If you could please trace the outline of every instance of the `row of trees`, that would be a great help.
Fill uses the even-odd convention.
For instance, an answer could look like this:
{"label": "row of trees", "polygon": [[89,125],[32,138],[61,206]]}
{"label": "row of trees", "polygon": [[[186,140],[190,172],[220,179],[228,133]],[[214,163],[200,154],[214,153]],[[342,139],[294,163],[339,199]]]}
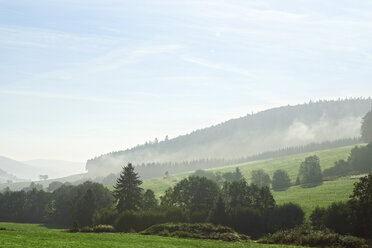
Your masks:
{"label": "row of trees", "polygon": [[260,187],[254,184],[248,185],[237,167],[235,172],[227,173],[220,176],[226,180],[219,185],[215,174],[203,171],[196,171],[197,176],[193,175],[182,180],[173,187],[167,189],[164,195],[160,197],[160,205],[153,204],[150,208],[145,209],[141,208],[142,190],[140,187],[141,183],[131,164],[128,164],[124,169],[115,187],[115,197],[118,202],[116,208],[118,216],[114,222],[112,217],[112,222],[107,224],[113,224],[120,230],[131,230],[129,229],[139,230],[138,222],[147,222],[148,224],[140,227],[144,228],[150,225],[165,222],[170,220],[174,221],[191,222],[210,222],[227,225],[232,227],[237,231],[256,237],[265,233],[274,231],[281,229],[291,228],[303,222],[304,214],[301,208],[293,204],[289,204],[281,206],[277,206],[268,187]]}
{"label": "row of trees", "polygon": [[[135,166],[137,171],[141,178],[145,179],[163,176],[167,174],[174,174],[196,170],[213,168],[242,163],[272,158],[276,158],[296,154],[340,147],[362,143],[361,142],[360,138],[351,138],[349,139],[343,139],[318,143],[314,143],[302,146],[290,147],[274,151],[270,151],[247,157],[244,157],[236,159],[201,159],[188,161],[172,162],[156,162],[136,164]],[[99,182],[105,185],[114,185],[120,173],[112,173],[104,177],[98,177],[93,180]],[[98,160],[92,160],[88,163],[103,163]]]}
{"label": "row of trees", "polygon": [[372,238],[372,174],[361,178],[359,182],[355,184],[354,189],[349,201],[345,202],[339,202],[331,204],[328,208],[316,208],[313,212],[310,217],[313,226],[317,229],[321,229],[328,228],[338,233],[358,236],[366,238]]}

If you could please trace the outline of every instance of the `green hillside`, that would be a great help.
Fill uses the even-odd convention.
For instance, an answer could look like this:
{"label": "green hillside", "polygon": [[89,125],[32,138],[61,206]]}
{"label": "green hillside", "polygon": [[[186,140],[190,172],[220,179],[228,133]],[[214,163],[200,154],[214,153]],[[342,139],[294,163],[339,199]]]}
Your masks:
{"label": "green hillside", "polygon": [[[28,248],[77,248],[99,248],[113,248],[117,247],[136,248],[146,247],[161,248],[169,248],[167,247],[182,248],[196,247],[205,248],[262,248],[266,247],[273,248],[283,248],[298,247],[300,246],[273,245],[259,244],[252,242],[236,243],[216,241],[202,240],[183,239],[154,236],[146,236],[137,234],[105,233],[98,234],[94,233],[69,233],[59,229],[51,229],[41,225],[36,224],[0,223],[0,247],[7,248],[13,248],[17,247]],[[6,230],[1,230],[1,228],[6,228]]]}
{"label": "green hillside", "polygon": [[[285,191],[279,192],[273,191],[274,197],[278,204],[289,202],[294,202],[300,204],[308,215],[317,205],[322,206],[326,206],[335,201],[343,201],[348,199],[348,197],[352,191],[353,184],[357,179],[347,178],[343,178],[336,181],[325,181],[321,186],[310,188],[303,188],[300,186],[294,186]],[[251,170],[263,169],[272,176],[274,171],[278,169],[283,169],[287,171],[293,183],[295,181],[300,163],[308,156],[313,155],[319,156],[322,170],[332,167],[335,161],[347,158],[353,146],[348,146],[339,148],[308,153],[299,154],[280,158],[253,162],[229,166],[227,167],[212,169],[208,171],[221,172],[234,171],[236,167],[239,167],[242,173],[249,182],[251,178]],[[158,196],[162,195],[167,188],[176,184],[177,182],[191,174],[192,172],[169,176],[166,178],[158,178],[145,180],[142,186],[146,189],[152,189],[155,193]]]}

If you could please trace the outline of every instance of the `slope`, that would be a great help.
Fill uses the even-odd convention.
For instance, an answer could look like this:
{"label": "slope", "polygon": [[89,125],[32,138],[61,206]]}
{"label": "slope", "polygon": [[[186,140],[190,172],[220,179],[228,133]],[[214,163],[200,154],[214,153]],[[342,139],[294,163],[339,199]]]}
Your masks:
{"label": "slope", "polygon": [[341,139],[358,137],[360,133],[360,119],[370,110],[372,99],[347,99],[345,100],[312,102],[305,104],[293,106],[285,106],[267,110],[235,119],[213,126],[195,131],[189,134],[180,136],[173,139],[158,142],[157,140],[122,151],[109,153],[87,161],[86,167],[90,174],[103,175],[119,171],[124,163],[131,162],[135,164],[157,162],[171,162],[190,161],[200,159],[233,159],[250,156],[268,151],[284,149],[288,147],[301,146],[308,144]]}

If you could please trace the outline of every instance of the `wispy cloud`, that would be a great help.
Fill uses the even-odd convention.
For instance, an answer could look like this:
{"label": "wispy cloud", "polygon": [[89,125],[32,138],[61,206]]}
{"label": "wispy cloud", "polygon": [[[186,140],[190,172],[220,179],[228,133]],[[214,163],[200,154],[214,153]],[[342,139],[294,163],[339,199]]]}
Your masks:
{"label": "wispy cloud", "polygon": [[29,91],[7,90],[0,90],[0,94],[7,95],[22,96],[35,97],[42,98],[61,99],[74,100],[83,101],[87,101],[105,103],[126,104],[136,104],[136,102],[128,100],[126,100],[115,98],[96,97],[88,96],[76,95],[62,94],[50,92]]}
{"label": "wispy cloud", "polygon": [[248,76],[252,76],[252,72],[251,74],[247,69],[231,66],[232,65],[220,64],[214,63],[209,61],[198,58],[192,57],[184,57],[183,60],[187,62],[191,63],[205,67],[218,70],[223,71],[229,72],[236,73]]}

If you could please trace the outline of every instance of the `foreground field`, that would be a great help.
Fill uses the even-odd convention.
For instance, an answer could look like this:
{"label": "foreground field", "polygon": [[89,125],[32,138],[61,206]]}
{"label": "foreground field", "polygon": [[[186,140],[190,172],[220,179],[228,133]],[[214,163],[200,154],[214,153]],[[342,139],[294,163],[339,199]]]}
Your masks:
{"label": "foreground field", "polygon": [[[353,185],[358,179],[345,178],[335,181],[325,181],[322,185],[311,188],[303,188],[300,186],[294,186],[285,191],[278,192],[272,191],[275,199],[278,204],[293,202],[299,204],[304,210],[307,217],[316,206],[327,206],[336,201],[346,201],[352,192]],[[274,159],[252,162],[208,170],[215,172],[223,172],[234,171],[236,167],[239,167],[243,175],[249,182],[251,179],[251,170],[263,169],[272,176],[274,171],[278,169],[282,169],[287,171],[293,183],[296,178],[300,164],[307,156],[316,155],[320,158],[320,163],[322,170],[332,167],[335,161],[347,158],[351,150],[355,146],[349,146],[327,150],[300,154]],[[157,196],[161,196],[167,188],[173,186],[178,182],[191,174],[191,172],[171,176],[164,178],[158,178],[145,180],[142,186],[146,189],[152,189]]]}
{"label": "foreground field", "polygon": [[40,248],[67,248],[71,247],[78,248],[96,247],[102,248],[106,247],[111,248],[119,247],[134,248],[150,247],[155,248],[167,248],[172,247],[185,248],[189,247],[212,248],[261,248],[265,247],[274,248],[283,248],[298,247],[300,246],[270,245],[258,244],[253,242],[235,243],[216,241],[169,238],[154,236],[145,236],[137,234],[103,233],[105,234],[87,233],[68,233],[63,230],[48,228],[44,226],[36,224],[27,224],[5,223],[0,222],[0,226],[8,230],[0,230],[0,247],[14,248],[18,247],[27,248],[31,247]]}

